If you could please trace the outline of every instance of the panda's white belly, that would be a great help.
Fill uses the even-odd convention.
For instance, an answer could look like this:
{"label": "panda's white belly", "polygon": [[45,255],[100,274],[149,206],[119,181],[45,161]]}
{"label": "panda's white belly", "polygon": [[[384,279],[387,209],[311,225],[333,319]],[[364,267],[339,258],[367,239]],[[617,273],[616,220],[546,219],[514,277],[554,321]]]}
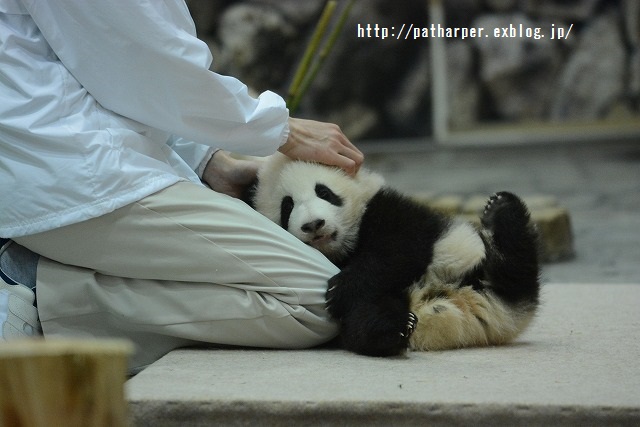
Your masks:
{"label": "panda's white belly", "polygon": [[426,275],[432,277],[426,281],[440,281],[446,283],[457,282],[459,278],[482,262],[485,257],[485,246],[476,229],[470,223],[459,221],[455,221],[437,242],[434,246],[433,257],[432,261],[427,270]]}

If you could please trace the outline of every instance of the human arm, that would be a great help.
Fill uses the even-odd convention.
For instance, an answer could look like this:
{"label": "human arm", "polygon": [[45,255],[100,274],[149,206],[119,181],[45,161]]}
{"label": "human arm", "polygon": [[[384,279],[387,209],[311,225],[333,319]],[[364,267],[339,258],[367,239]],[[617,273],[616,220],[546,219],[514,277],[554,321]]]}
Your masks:
{"label": "human arm", "polygon": [[[363,155],[348,139],[336,125],[315,121],[289,118],[290,129],[287,141],[280,149],[282,153],[294,159],[319,162],[340,167],[350,174],[355,174],[363,161]],[[259,166],[259,162],[255,160],[242,160],[236,159],[221,151],[216,151],[207,163],[201,178],[214,190],[236,197],[240,197],[245,187],[255,179]]]}
{"label": "human arm", "polygon": [[246,154],[271,155],[285,140],[288,133],[288,114],[282,98],[271,92],[265,92],[255,99],[249,95],[246,86],[236,79],[210,72],[211,54],[206,44],[196,38],[193,22],[185,5],[182,1],[134,2],[122,0],[22,0],[25,6],[61,62],[102,106],[128,118],[195,142]]}
{"label": "human arm", "polygon": [[198,176],[202,179],[205,167],[212,156],[218,149],[207,145],[201,144],[175,136],[173,136],[166,142],[181,158],[191,169],[195,171]]}
{"label": "human arm", "polygon": [[216,150],[206,164],[202,176],[203,181],[213,190],[236,198],[240,198],[247,187],[255,180],[260,163],[259,160],[249,158],[243,159],[235,158],[225,151]]}

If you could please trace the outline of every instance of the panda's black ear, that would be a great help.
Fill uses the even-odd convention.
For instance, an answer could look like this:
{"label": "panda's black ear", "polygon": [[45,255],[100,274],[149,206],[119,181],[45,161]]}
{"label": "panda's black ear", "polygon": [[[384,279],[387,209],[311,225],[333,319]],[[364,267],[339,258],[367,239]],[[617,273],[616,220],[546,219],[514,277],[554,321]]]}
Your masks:
{"label": "panda's black ear", "polygon": [[259,182],[257,176],[251,183],[246,186],[241,196],[241,200],[248,204],[251,207],[255,209],[255,198]]}

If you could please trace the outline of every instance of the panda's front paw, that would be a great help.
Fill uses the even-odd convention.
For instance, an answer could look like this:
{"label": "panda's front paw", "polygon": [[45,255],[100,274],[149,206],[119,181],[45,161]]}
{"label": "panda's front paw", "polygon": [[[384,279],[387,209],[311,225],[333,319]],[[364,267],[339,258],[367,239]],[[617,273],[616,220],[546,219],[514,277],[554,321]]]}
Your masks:
{"label": "panda's front paw", "polygon": [[399,355],[405,352],[408,346],[410,337],[417,325],[419,318],[407,310],[405,298],[392,298],[387,297],[374,300],[361,300],[354,304],[353,309],[341,321],[341,335],[343,344],[346,349],[362,355],[383,357]]}
{"label": "panda's front paw", "polygon": [[359,297],[354,285],[349,283],[339,274],[329,280],[328,287],[326,294],[326,309],[333,318],[338,320],[343,318],[347,313],[351,311],[354,303]]}

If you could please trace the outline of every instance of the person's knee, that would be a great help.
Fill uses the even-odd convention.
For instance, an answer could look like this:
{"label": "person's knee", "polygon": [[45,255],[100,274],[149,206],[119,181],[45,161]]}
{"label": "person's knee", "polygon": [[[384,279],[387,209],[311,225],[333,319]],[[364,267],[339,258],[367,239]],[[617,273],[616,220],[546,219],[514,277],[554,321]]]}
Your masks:
{"label": "person's knee", "polygon": [[338,323],[330,317],[322,305],[322,307],[316,306],[307,309],[307,315],[304,320],[299,319],[306,330],[305,339],[299,342],[299,348],[310,348],[322,345],[334,339],[338,335],[339,331]]}

